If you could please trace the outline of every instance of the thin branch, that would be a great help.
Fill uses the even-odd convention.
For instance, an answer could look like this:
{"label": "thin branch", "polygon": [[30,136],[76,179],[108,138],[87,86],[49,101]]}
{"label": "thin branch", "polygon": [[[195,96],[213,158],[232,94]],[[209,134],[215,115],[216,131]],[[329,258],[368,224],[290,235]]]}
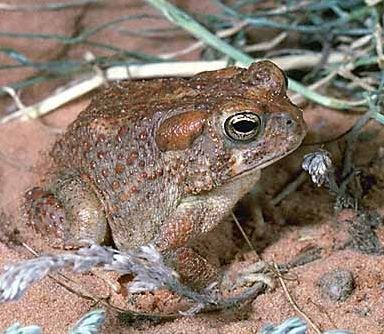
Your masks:
{"label": "thin branch", "polygon": [[[166,54],[162,54],[158,56],[163,59],[168,59],[184,55],[192,52],[201,48],[205,46],[205,42],[199,41],[194,43],[185,49]],[[226,29],[221,30],[216,33],[217,37],[224,38],[229,37],[235,34],[245,27],[247,23],[243,22],[239,22],[241,23],[235,24],[233,27]]]}
{"label": "thin branch", "polygon": [[281,32],[281,33],[276,36],[277,37],[272,38],[272,40],[258,43],[246,46],[242,49],[246,52],[257,52],[269,50],[273,49],[275,47],[287,38],[288,34],[285,32]]}
{"label": "thin branch", "polygon": [[322,334],[322,332],[320,329],[304,311],[302,311],[290,293],[281,274],[277,265],[274,265],[274,268],[279,275],[277,276],[280,283],[283,289],[283,290],[287,297],[291,305],[299,315],[303,317],[309,324],[317,334]]}
{"label": "thin branch", "polygon": [[18,109],[24,109],[25,107],[25,106],[22,102],[17,94],[16,90],[14,88],[6,86],[1,87],[1,89],[9,95],[13,100]]}
{"label": "thin branch", "polygon": [[243,237],[247,243],[249,247],[252,251],[256,252],[255,248],[254,247],[246,234],[240,223],[235,215],[233,211],[231,211],[232,218],[233,218],[237,227],[241,233]]}
{"label": "thin branch", "polygon": [[306,174],[305,172],[301,172],[298,177],[297,177],[292,181],[285,186],[271,201],[271,204],[274,206],[278,205],[280,202],[292,193],[301,185],[305,182],[306,178]]}
{"label": "thin branch", "polygon": [[68,1],[59,3],[35,4],[30,4],[14,5],[6,3],[0,3],[0,11],[29,11],[27,12],[36,11],[55,11],[67,9],[69,8],[83,6],[91,4],[100,4],[104,2],[103,0],[76,0],[72,1]]}
{"label": "thin branch", "polygon": [[376,44],[377,61],[378,65],[381,70],[384,70],[384,56],[383,47],[384,41],[383,34],[383,30],[382,26],[378,23],[376,25],[374,36],[375,36]]}

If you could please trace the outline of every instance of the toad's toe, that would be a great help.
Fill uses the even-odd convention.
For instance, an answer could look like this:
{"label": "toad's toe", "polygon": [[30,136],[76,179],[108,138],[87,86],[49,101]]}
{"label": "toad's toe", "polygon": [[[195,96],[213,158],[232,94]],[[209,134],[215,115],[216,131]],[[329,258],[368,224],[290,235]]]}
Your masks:
{"label": "toad's toe", "polygon": [[27,218],[27,224],[30,225],[40,233],[44,235],[47,234],[52,234],[56,237],[62,239],[64,231],[63,228],[63,224],[65,220],[65,212],[63,207],[57,198],[51,193],[39,187],[34,187],[25,193],[25,205],[24,207]]}
{"label": "toad's toe", "polygon": [[265,261],[260,261],[248,265],[237,271],[234,276],[233,273],[227,272],[224,275],[222,283],[222,288],[231,291],[241,288],[254,285],[254,284],[259,282],[263,283],[269,287],[274,289],[274,282],[272,274],[270,271],[270,267]]}

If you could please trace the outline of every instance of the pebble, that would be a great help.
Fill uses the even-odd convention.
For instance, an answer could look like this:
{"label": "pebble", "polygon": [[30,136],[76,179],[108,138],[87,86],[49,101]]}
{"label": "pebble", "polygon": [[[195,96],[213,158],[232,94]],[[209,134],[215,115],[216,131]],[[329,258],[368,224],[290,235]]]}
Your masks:
{"label": "pebble", "polygon": [[327,296],[334,301],[345,301],[352,293],[355,287],[355,282],[352,273],[348,270],[339,268],[332,271],[326,273],[321,276],[317,283],[322,293]]}

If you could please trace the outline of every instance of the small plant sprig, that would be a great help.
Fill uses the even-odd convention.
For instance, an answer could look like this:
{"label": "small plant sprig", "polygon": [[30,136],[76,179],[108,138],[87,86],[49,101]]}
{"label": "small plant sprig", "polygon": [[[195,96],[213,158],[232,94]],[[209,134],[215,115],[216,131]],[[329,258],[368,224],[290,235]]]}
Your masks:
{"label": "small plant sprig", "polygon": [[105,320],[105,311],[102,309],[96,309],[87,313],[78,320],[74,326],[70,330],[68,334],[98,334],[100,331],[101,326],[104,324]]}
{"label": "small plant sprig", "polygon": [[335,178],[333,165],[331,155],[328,151],[321,149],[313,152],[305,155],[303,159],[302,166],[303,169],[308,172],[311,177],[313,183],[319,187],[325,184],[329,185],[330,189],[336,190],[338,189]]}
{"label": "small plant sprig", "polygon": [[307,331],[308,327],[306,323],[301,318],[295,317],[293,317],[286,320],[282,323],[278,325],[274,325],[270,324],[263,326],[259,333],[260,334],[278,334],[282,333],[287,334],[305,334]]}
{"label": "small plant sprig", "polygon": [[[101,326],[102,326],[105,320],[105,311],[102,309],[96,309],[91,311],[90,311],[80,318],[73,327],[69,330],[68,334],[96,334],[100,333]],[[43,334],[42,329],[38,326],[34,325],[22,327],[19,323],[15,323],[0,334]]]}
{"label": "small plant sprig", "polygon": [[302,168],[310,174],[313,183],[319,187],[325,185],[331,194],[336,195],[336,201],[334,206],[337,211],[344,207],[357,207],[357,200],[346,192],[346,186],[353,175],[349,175],[348,178],[339,184],[336,182],[335,169],[332,162],[331,155],[329,152],[323,149],[319,149],[304,156],[302,164]]}
{"label": "small plant sprig", "polygon": [[353,155],[358,137],[364,127],[369,121],[374,120],[384,125],[384,116],[381,112],[384,99],[384,91],[383,87],[384,81],[384,73],[381,86],[377,91],[364,94],[369,107],[368,111],[360,117],[352,127],[345,135],[346,145],[341,173],[341,180],[337,182],[335,174],[335,168],[333,164],[331,154],[327,151],[323,149],[319,149],[304,156],[302,164],[302,168],[309,173],[313,182],[318,186],[326,186],[332,194],[336,194],[335,210],[339,210],[348,207],[352,207],[357,208],[358,194],[350,194],[348,190],[348,186],[358,172],[355,168],[353,162]]}
{"label": "small plant sprig", "polygon": [[[289,318],[282,323],[278,325],[266,325],[260,330],[259,334],[307,334],[308,327],[305,321],[298,317]],[[353,334],[349,331],[336,329],[337,330],[328,330],[322,334]]]}
{"label": "small plant sprig", "polygon": [[5,330],[6,331],[1,332],[1,334],[41,334],[42,332],[41,328],[40,327],[35,325],[25,326],[23,327],[20,323],[16,322]]}

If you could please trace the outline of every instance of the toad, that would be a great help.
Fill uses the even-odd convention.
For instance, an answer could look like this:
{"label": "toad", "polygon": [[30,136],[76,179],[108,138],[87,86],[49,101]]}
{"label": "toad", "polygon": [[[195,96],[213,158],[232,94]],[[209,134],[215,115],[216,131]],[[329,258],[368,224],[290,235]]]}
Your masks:
{"label": "toad", "polygon": [[26,213],[29,221],[40,233],[49,234],[65,248],[77,247],[84,241],[113,245],[121,251],[152,243],[180,275],[183,282],[195,287],[204,287],[221,277],[218,270],[190,246],[191,241],[213,229],[230,211],[234,206],[258,181],[261,170],[295,150],[307,132],[301,110],[290,101],[286,94],[287,80],[282,70],[270,61],[258,61],[246,69],[233,67],[198,74],[188,79],[175,78],[116,82],[92,99],[90,104],[69,127],[64,135],[55,143],[51,152],[52,168],[42,187],[35,187],[26,193]]}

